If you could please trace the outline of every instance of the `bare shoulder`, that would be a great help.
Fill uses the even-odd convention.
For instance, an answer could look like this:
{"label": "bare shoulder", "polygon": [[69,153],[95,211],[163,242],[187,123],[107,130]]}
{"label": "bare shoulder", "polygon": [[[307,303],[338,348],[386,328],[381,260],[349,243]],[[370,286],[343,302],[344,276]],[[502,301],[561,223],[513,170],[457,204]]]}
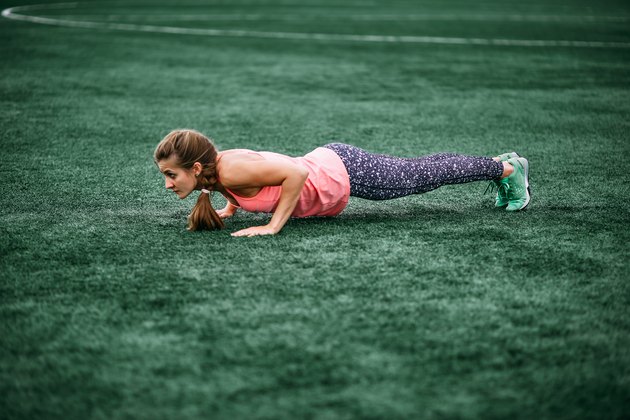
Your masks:
{"label": "bare shoulder", "polygon": [[225,169],[230,170],[248,163],[255,161],[261,161],[265,159],[257,153],[251,150],[245,149],[230,149],[219,153],[219,169]]}
{"label": "bare shoulder", "polygon": [[230,149],[219,152],[219,160],[228,162],[226,161],[251,160],[257,160],[264,159],[257,152],[252,150],[246,149]]}
{"label": "bare shoulder", "polygon": [[241,179],[245,170],[246,172],[250,163],[258,161],[264,161],[264,158],[252,150],[244,149],[231,149],[220,152],[219,157],[219,161],[217,167],[217,173],[223,184],[229,186],[237,186],[241,184]]}
{"label": "bare shoulder", "polygon": [[251,188],[281,185],[286,178],[296,176],[308,176],[308,170],[293,162],[289,161],[274,159],[266,159],[265,156],[253,151],[241,149],[237,149],[233,151],[227,151],[221,156],[217,168],[218,175],[223,185],[229,188],[234,189],[246,190]]}

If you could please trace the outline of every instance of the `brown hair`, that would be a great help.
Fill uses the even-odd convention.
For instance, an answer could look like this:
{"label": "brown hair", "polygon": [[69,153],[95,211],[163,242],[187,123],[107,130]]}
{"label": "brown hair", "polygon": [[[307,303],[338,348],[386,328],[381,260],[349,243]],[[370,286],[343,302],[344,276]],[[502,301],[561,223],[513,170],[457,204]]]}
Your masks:
{"label": "brown hair", "polygon": [[[177,165],[184,169],[191,169],[195,162],[199,162],[203,168],[199,176],[199,183],[203,188],[211,190],[217,182],[216,165],[217,151],[211,139],[194,130],[186,129],[181,129],[173,131],[161,140],[154,152],[154,160],[156,164],[160,161],[175,156]],[[212,206],[209,194],[201,193],[188,219],[188,230],[211,230],[224,228],[224,223]]]}

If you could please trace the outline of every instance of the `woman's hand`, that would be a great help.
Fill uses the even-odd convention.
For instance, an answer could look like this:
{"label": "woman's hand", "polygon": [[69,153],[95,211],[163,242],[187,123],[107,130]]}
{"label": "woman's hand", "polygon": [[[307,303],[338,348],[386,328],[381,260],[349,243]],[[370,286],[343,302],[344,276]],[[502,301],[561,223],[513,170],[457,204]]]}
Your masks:
{"label": "woman's hand", "polygon": [[264,226],[257,226],[248,228],[232,233],[231,236],[236,237],[248,237],[264,235],[273,235],[279,232],[268,224]]}
{"label": "woman's hand", "polygon": [[226,206],[222,209],[217,211],[217,213],[221,219],[225,219],[231,217],[235,214],[239,207],[238,207],[227,201]]}
{"label": "woman's hand", "polygon": [[217,211],[217,213],[221,219],[226,219],[231,217],[235,214],[237,207],[234,206],[230,204],[229,204],[224,208],[222,209]]}

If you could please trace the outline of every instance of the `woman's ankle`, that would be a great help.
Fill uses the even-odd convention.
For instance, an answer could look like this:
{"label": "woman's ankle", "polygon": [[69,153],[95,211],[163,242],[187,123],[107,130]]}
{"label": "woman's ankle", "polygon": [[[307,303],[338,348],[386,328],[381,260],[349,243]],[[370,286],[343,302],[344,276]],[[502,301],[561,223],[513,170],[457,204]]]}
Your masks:
{"label": "woman's ankle", "polygon": [[514,167],[509,163],[505,161],[503,163],[502,161],[503,168],[503,172],[501,178],[502,179],[507,177],[511,175],[514,171]]}

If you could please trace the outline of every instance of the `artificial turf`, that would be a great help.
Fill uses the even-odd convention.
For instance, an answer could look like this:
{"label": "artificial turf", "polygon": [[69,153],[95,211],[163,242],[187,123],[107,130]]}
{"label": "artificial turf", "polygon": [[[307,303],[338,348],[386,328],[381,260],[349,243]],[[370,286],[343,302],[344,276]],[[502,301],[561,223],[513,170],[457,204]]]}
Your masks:
{"label": "artificial turf", "polygon": [[[191,36],[58,27],[1,19],[0,24],[0,172],[0,413],[6,418],[624,418],[630,413],[629,222],[630,49],[372,43]],[[184,225],[195,196],[181,201],[166,191],[151,156],[156,143],[173,128],[192,127],[212,136],[220,149],[246,148],[300,155],[331,141],[344,141],[376,152],[410,156],[442,151],[489,155],[515,150],[531,160],[533,199],[528,211],[512,214],[496,208],[482,183],[445,187],[426,194],[383,203],[354,199],[340,217],[291,220],[276,237],[232,238],[230,232],[268,221],[268,215],[238,213],[222,232],[187,232]],[[623,2],[432,2],[270,2],[185,2],[81,3],[79,10],[49,9],[31,14],[190,27],[228,27],[312,33],[397,34],[551,40],[630,41],[630,7]],[[225,22],[175,18],[199,13],[266,14],[266,19]],[[359,14],[399,15],[399,21],[351,20]],[[428,13],[427,21],[401,18]],[[2,9],[24,3],[1,1]]]}

